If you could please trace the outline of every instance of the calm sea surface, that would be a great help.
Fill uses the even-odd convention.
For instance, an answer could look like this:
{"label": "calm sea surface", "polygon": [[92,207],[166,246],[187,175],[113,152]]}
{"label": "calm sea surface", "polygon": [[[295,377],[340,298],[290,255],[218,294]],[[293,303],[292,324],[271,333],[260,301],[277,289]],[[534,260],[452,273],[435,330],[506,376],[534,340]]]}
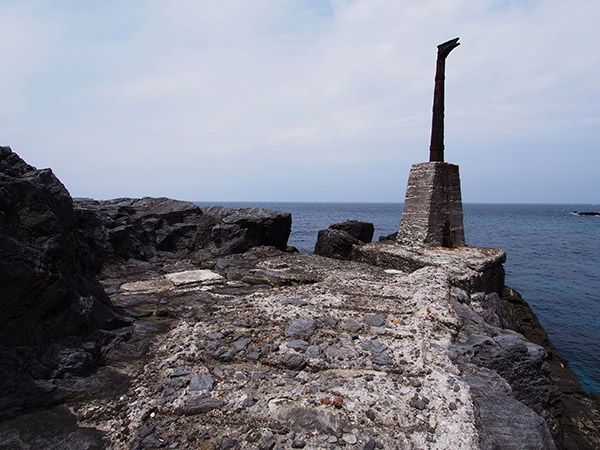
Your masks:
{"label": "calm sea surface", "polygon": [[[518,290],[533,309],[562,357],[568,360],[585,389],[600,392],[600,216],[577,216],[569,213],[576,211],[600,211],[600,206],[589,205],[529,204],[464,204],[465,237],[468,245],[498,247],[507,251],[506,284]],[[229,207],[254,206],[292,212],[292,232],[288,243],[306,253],[312,253],[319,230],[327,228],[330,224],[351,219],[373,222],[375,226],[374,240],[398,230],[402,209],[402,203],[236,203],[228,202],[219,204]],[[202,207],[212,203],[196,202]]]}

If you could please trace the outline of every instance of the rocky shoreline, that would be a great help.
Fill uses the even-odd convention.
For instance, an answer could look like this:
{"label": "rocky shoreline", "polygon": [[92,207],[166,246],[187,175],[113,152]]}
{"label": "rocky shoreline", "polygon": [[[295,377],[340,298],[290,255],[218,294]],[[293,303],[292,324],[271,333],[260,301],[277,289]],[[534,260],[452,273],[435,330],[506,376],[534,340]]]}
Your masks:
{"label": "rocky shoreline", "polygon": [[298,253],[286,246],[292,221],[290,214],[257,209],[199,208],[190,203],[167,199],[74,200],[50,170],[36,170],[5,146],[0,149],[0,223],[2,306],[9,318],[0,338],[0,448],[33,448],[372,449],[447,449],[600,448],[600,398],[582,390],[575,375],[558,355],[526,302],[513,290],[504,286],[503,250],[467,247],[428,250],[398,246],[388,242],[365,243],[364,232],[348,238],[358,224],[341,224],[325,234],[345,244],[335,259]]}

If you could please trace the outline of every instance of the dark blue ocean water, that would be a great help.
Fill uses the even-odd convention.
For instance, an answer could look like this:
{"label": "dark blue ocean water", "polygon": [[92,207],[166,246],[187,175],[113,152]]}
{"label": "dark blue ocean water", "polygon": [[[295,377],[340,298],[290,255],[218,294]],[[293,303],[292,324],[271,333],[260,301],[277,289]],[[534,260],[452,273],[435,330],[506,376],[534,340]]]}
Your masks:
{"label": "dark blue ocean water", "polygon": [[[599,211],[600,207],[591,205],[527,204],[464,204],[465,237],[468,245],[498,247],[507,251],[506,284],[518,290],[533,309],[562,357],[569,361],[585,389],[600,392],[600,217],[571,215],[572,211]],[[291,212],[293,224],[289,244],[306,253],[313,252],[318,232],[333,223],[354,219],[375,223],[374,240],[398,230],[402,209],[402,203],[229,203],[222,203],[228,207],[254,206]],[[210,203],[197,202],[202,207]]]}

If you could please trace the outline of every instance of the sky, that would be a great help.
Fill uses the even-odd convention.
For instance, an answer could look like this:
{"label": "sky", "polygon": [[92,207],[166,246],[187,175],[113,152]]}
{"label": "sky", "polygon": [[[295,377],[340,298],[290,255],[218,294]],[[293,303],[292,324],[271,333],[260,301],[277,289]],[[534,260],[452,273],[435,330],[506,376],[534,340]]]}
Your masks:
{"label": "sky", "polygon": [[550,203],[600,203],[600,26],[600,2],[596,0],[193,0],[152,1],[0,0],[0,60],[0,145],[8,145],[26,161],[39,168],[51,167],[73,196],[98,198],[161,196],[193,201],[282,201],[403,202],[411,164],[428,161],[437,44],[459,36],[461,45],[448,56],[446,67],[446,161],[460,165],[463,202]]}

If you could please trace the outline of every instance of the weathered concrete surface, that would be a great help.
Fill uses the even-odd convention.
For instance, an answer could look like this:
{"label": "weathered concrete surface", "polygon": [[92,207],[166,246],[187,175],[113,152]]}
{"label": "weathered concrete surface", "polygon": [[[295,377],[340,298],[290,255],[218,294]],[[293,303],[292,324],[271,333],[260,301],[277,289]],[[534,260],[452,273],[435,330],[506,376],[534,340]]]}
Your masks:
{"label": "weathered concrete surface", "polygon": [[[541,361],[544,351],[513,332],[486,323],[494,320],[495,302],[487,294],[459,289],[453,281],[453,273],[441,265],[428,265],[410,273],[361,263],[335,260],[312,255],[291,254],[264,247],[218,259],[191,283],[176,285],[167,280],[175,275],[200,269],[195,261],[176,259],[154,263],[133,261],[105,268],[102,281],[112,301],[140,319],[135,324],[148,322],[170,324],[170,331],[158,338],[141,359],[120,357],[115,349],[115,363],[129,378],[129,386],[116,395],[81,398],[69,403],[81,429],[104,430],[97,438],[115,448],[248,448],[365,449],[381,445],[386,449],[442,448],[447,449],[514,448],[517,442],[527,448],[554,449],[546,423],[537,413],[514,397],[508,382],[495,370],[483,365],[482,341],[500,342],[505,356],[511,354],[510,348],[527,348],[533,362]],[[9,436],[15,442],[24,437],[13,429]],[[0,442],[9,435],[0,428]],[[510,442],[507,436],[524,435]]]}
{"label": "weathered concrete surface", "polygon": [[416,245],[452,247],[462,247],[465,243],[459,171],[458,166],[443,162],[426,162],[413,165],[410,173],[399,231],[397,237],[398,242],[405,245]]}
{"label": "weathered concrete surface", "polygon": [[504,286],[504,273],[503,264],[507,258],[504,250],[491,248],[473,247],[448,248],[412,247],[404,246],[388,241],[382,241],[353,247],[350,259],[383,267],[410,272],[429,266],[443,267],[450,272],[453,285],[471,292],[501,292]]}
{"label": "weathered concrete surface", "polygon": [[[112,400],[93,408],[102,408],[96,420],[81,420],[85,425],[114,430],[111,437],[115,447],[127,448],[140,441],[140,429],[153,429],[152,434],[169,445],[178,441],[183,448],[190,446],[189,435],[216,447],[226,437],[239,442],[239,448],[272,448],[289,448],[293,441],[301,438],[309,449],[325,448],[331,445],[362,449],[372,438],[387,448],[478,448],[478,437],[468,387],[446,353],[460,324],[447,298],[448,278],[446,271],[428,267],[414,274],[387,274],[383,269],[366,265],[336,261],[311,255],[282,254],[256,260],[244,271],[261,270],[273,276],[260,287],[229,280],[207,286],[202,290],[182,292],[177,285],[168,293],[162,290],[149,295],[148,303],[163,303],[166,316],[189,317],[178,320],[157,346],[151,360],[133,381],[125,400]],[[190,388],[193,377],[202,375],[215,381],[201,399]],[[116,304],[136,293],[114,289],[109,281],[106,286]],[[278,287],[284,278],[297,279],[298,272],[310,273],[309,282]],[[89,404],[77,407],[79,417],[88,417]]]}
{"label": "weathered concrete surface", "polygon": [[[503,285],[504,275],[502,264],[505,258],[504,251],[497,249],[465,247],[459,249],[407,247],[381,242],[353,248],[353,258],[383,267],[393,267],[409,273],[425,266],[444,267],[448,270],[455,300],[454,309],[461,318],[463,325],[451,353],[455,362],[465,370],[475,361],[478,375],[467,378],[475,398],[477,426],[483,436],[482,448],[524,448],[522,442],[516,444],[511,434],[504,434],[500,429],[506,430],[504,422],[509,421],[516,427],[523,412],[521,402],[545,420],[558,447],[562,449],[600,449],[600,395],[584,391],[567,362],[560,357],[531,309],[516,291]],[[495,399],[497,388],[511,393],[511,398]],[[515,414],[498,415],[498,409],[506,411],[514,408]],[[485,368],[492,369],[490,373],[485,373]]]}

